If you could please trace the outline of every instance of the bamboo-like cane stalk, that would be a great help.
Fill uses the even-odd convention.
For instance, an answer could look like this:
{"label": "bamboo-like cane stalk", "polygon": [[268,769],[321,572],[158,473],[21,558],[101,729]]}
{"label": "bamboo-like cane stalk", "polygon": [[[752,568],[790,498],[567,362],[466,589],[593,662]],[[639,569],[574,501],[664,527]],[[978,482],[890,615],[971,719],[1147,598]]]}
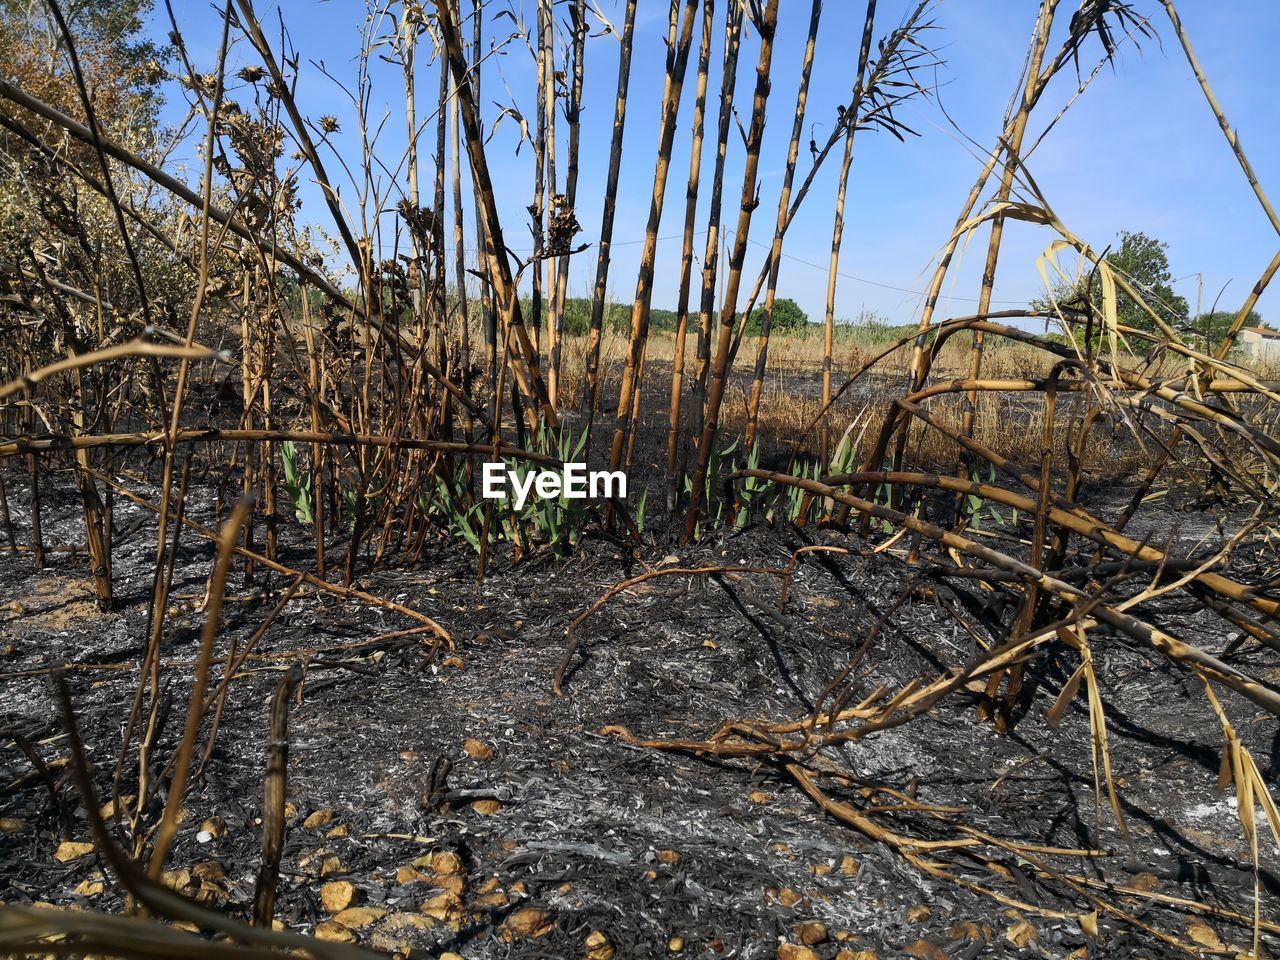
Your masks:
{"label": "bamboo-like cane stalk", "polygon": [[546,223],[547,193],[554,193],[554,184],[548,189],[547,178],[548,150],[547,146],[548,110],[554,108],[554,96],[549,107],[547,97],[548,86],[546,78],[553,68],[550,59],[552,55],[548,48],[551,38],[550,31],[542,29],[549,16],[549,0],[537,0],[536,25],[537,46],[534,55],[536,66],[536,130],[534,148],[534,191],[533,202],[529,209],[533,244],[531,284],[531,302],[529,323],[535,348],[544,356],[543,322],[545,311],[542,286],[542,265],[547,235]]}
{"label": "bamboo-like cane stalk", "polygon": [[278,683],[271,700],[267,766],[263,782],[262,823],[262,859],[256,881],[253,911],[253,922],[257,927],[270,928],[274,917],[276,893],[284,837],[288,766],[288,711],[293,692],[302,678],[302,666],[295,662]]}
{"label": "bamboo-like cane stalk", "polygon": [[[812,71],[816,41],[822,12],[822,0],[812,0],[808,31],[796,101],[796,108],[780,194],[775,229],[770,254],[772,262],[766,292],[752,383],[747,406],[747,420],[744,439],[744,447],[748,454],[755,445],[760,405],[767,362],[768,348],[781,261],[780,255],[790,212],[790,201],[806,110],[808,90]],[[864,66],[860,61],[857,77],[861,77]]]}
{"label": "bamboo-like cane stalk", "polygon": [[[834,341],[834,315],[839,263],[844,229],[844,213],[849,175],[852,163],[854,140],[857,127],[855,114],[846,131],[841,165],[838,178],[825,302],[822,371],[822,405],[824,413],[822,418],[820,447],[822,462],[828,463],[831,455],[829,413],[831,405],[831,391]],[[852,110],[860,101],[870,52],[876,9],[876,0],[868,0],[864,21],[856,79],[856,87]]]}
{"label": "bamboo-like cane stalk", "polygon": [[[541,154],[545,163],[546,215],[545,231],[539,241],[545,244],[549,233],[555,198],[559,193],[556,166],[556,114],[557,106],[556,79],[555,26],[551,0],[538,0],[539,53],[541,93],[539,115],[541,138]],[[560,257],[548,256],[546,260],[545,310],[546,342],[544,353],[547,367],[547,388],[551,406],[557,406],[559,333],[556,292]],[[534,279],[540,278],[543,263],[534,261]],[[538,229],[545,229],[540,223]]]}
{"label": "bamboo-like cane stalk", "polygon": [[523,323],[517,290],[503,239],[503,233],[480,127],[478,109],[472,88],[465,83],[468,72],[455,13],[451,1],[438,5],[441,35],[458,94],[458,103],[466,138],[474,188],[484,213],[483,247],[504,330],[512,330],[511,365],[521,392],[529,400],[525,412],[531,428],[536,428],[540,410],[550,426],[556,425],[557,417],[550,403],[540,371],[536,352]]}
{"label": "bamboo-like cane stalk", "polygon": [[690,421],[684,433],[679,462],[673,482],[678,485],[686,470],[691,439],[701,436],[705,410],[704,400],[710,367],[710,348],[719,263],[724,174],[728,142],[733,118],[738,59],[741,44],[743,5],[731,1],[727,6],[717,137],[717,152],[713,175],[704,251],[702,262],[698,336],[695,371],[690,402]]}
{"label": "bamboo-like cane stalk", "polygon": [[204,711],[204,700],[214,645],[221,623],[221,608],[234,549],[242,527],[250,512],[250,501],[241,501],[219,534],[217,555],[209,590],[210,599],[202,634],[197,668],[183,735],[177,751],[175,765],[147,873],[154,879],[160,876],[178,825],[179,811],[184,801],[188,775],[194,758],[195,745]]}
{"label": "bamboo-like cane stalk", "polygon": [[628,347],[619,398],[608,469],[616,471],[623,465],[625,441],[629,424],[634,418],[633,402],[640,391],[643,357],[647,343],[659,228],[666,192],[666,186],[683,84],[691,43],[697,0],[685,0],[677,35],[674,4],[672,10],[657,155],[649,213],[632,311]]}
{"label": "bamboo-like cane stalk", "polygon": [[[585,43],[587,31],[586,16],[586,0],[575,0],[570,10],[572,25],[572,36],[570,52],[570,68],[571,76],[565,99],[565,115],[568,128],[567,161],[564,210],[574,211],[577,197],[581,127],[581,109],[583,93]],[[562,358],[569,266],[568,253],[558,259],[558,269],[553,292],[552,323],[552,346],[549,366],[548,389],[553,405],[559,405],[559,383]]]}
{"label": "bamboo-like cane stalk", "polygon": [[757,173],[765,123],[765,113],[770,87],[769,77],[778,17],[778,0],[769,0],[756,27],[760,34],[760,48],[750,130],[748,134],[739,215],[720,318],[717,348],[711,371],[705,415],[687,510],[683,536],[685,542],[692,540],[699,520],[707,480],[707,472],[718,426],[721,406],[728,373],[729,357],[736,316],[737,301],[753,212],[756,206]]}
{"label": "bamboo-like cane stalk", "polygon": [[705,0],[699,54],[694,110],[690,165],[687,188],[675,340],[670,398],[667,443],[667,505],[669,510],[675,510],[679,489],[677,469],[677,457],[679,445],[693,254],[705,121],[705,108],[715,1]]}
{"label": "bamboo-like cane stalk", "polygon": [[[416,112],[416,85],[415,58],[418,21],[410,4],[404,4],[402,12],[400,45],[405,96],[405,116],[407,139],[405,166],[408,189],[407,199],[413,215],[417,216],[420,205],[420,167],[418,145],[419,131]],[[408,270],[413,316],[419,323],[423,317],[425,279],[422,275],[422,266],[428,252],[420,248],[420,231],[409,230],[410,240],[413,253],[409,263]]]}
{"label": "bamboo-like cane stalk", "polygon": [[[1049,41],[1058,0],[1042,0],[1029,55],[1024,88],[1019,106],[1014,116],[1009,134],[1004,143],[1005,161],[995,200],[997,204],[1007,203],[1011,195],[1015,174],[1021,161],[1022,144],[1031,112],[1035,102],[1035,92]],[[977,313],[986,313],[990,308],[1005,220],[1001,214],[992,219],[977,309]],[[970,379],[980,378],[984,348],[984,333],[975,330],[971,346],[968,373]],[[976,418],[976,394],[968,393],[966,397],[962,418],[962,433],[972,437]],[[959,476],[968,475],[967,455],[962,453]]]}
{"label": "bamboo-like cane stalk", "polygon": [[593,422],[599,401],[599,365],[604,313],[608,287],[608,277],[618,189],[633,45],[634,29],[638,0],[628,0],[620,43],[619,66],[607,177],[603,200],[603,208],[586,359],[586,389],[585,401],[589,423]]}

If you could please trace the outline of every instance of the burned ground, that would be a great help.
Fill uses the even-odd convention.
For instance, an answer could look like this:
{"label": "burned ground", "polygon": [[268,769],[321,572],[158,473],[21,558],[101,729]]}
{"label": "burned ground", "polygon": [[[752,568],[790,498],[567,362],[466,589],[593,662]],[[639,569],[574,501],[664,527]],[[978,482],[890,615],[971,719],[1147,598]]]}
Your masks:
{"label": "burned ground", "polygon": [[[253,896],[269,700],[288,662],[307,662],[305,683],[290,713],[289,814],[277,916],[288,926],[380,946],[485,957],[589,956],[588,936],[599,930],[621,956],[659,956],[683,943],[683,956],[775,957],[781,943],[810,939],[818,957],[962,956],[1162,956],[1171,948],[1102,912],[1097,940],[1081,931],[1089,904],[1065,885],[996,850],[951,856],[957,877],[984,883],[1063,918],[1016,911],[962,886],[923,876],[891,850],[826,817],[773,763],[732,761],[632,746],[603,728],[622,724],[639,738],[704,738],[726,719],[802,718],[882,614],[890,614],[863,667],[862,690],[931,675],[969,660],[976,641],[958,624],[957,606],[981,639],[998,637],[997,610],[968,585],[934,583],[892,550],[873,555],[845,534],[754,525],[678,550],[631,555],[606,539],[588,539],[572,558],[544,554],[513,567],[505,555],[478,585],[473,556],[441,540],[414,570],[383,570],[361,579],[362,587],[438,618],[457,637],[457,650],[432,651],[422,638],[376,639],[412,624],[388,612],[305,592],[286,607],[233,685],[210,764],[187,798],[168,880],[228,911],[243,912]],[[1103,633],[1094,638],[1116,779],[1133,846],[1119,835],[1105,801],[1096,809],[1087,706],[1081,699],[1053,731],[1044,718],[1071,670],[1056,657],[1033,663],[1018,724],[1004,736],[974,718],[975,694],[953,695],[918,720],[845,746],[833,757],[866,782],[886,785],[956,813],[894,817],[896,825],[922,838],[951,836],[959,823],[1011,841],[1110,852],[1072,871],[1126,886],[1112,897],[1141,919],[1208,946],[1248,946],[1248,927],[1171,913],[1152,897],[1168,894],[1249,912],[1255,877],[1230,798],[1215,791],[1221,747],[1217,724],[1188,679],[1154,651]],[[4,658],[0,722],[26,737],[52,765],[62,803],[76,807],[47,668],[67,663],[76,712],[105,797],[145,638],[154,544],[147,522],[116,549],[119,610],[94,613],[82,559],[57,554],[40,574],[24,554],[0,558]],[[88,839],[78,816],[65,837],[45,784],[14,754],[4,775],[3,898],[120,909],[118,892],[92,854],[58,862],[60,841]],[[191,537],[180,552],[164,655],[171,710],[156,756],[167,757],[180,735],[213,547]],[[558,698],[550,681],[566,650],[566,627],[612,585],[649,567],[786,566],[801,545],[847,545],[851,553],[804,556],[782,606],[779,578],[756,574],[658,576],[615,597],[578,630],[583,641]],[[259,591],[282,584],[260,574],[252,590],[237,582],[218,646],[250,637],[274,602]],[[1159,615],[1213,652],[1230,641],[1206,612],[1170,606]],[[75,541],[79,504],[60,488],[46,499],[48,538]],[[1280,748],[1272,722],[1239,731],[1274,783]],[[350,881],[360,910],[335,925],[321,903],[323,884]],[[1264,918],[1280,892],[1275,856],[1265,850],[1261,889]],[[119,505],[116,525],[125,528],[141,508]],[[1245,650],[1238,663],[1280,681]],[[196,517],[212,501],[197,493],[190,509]]]}

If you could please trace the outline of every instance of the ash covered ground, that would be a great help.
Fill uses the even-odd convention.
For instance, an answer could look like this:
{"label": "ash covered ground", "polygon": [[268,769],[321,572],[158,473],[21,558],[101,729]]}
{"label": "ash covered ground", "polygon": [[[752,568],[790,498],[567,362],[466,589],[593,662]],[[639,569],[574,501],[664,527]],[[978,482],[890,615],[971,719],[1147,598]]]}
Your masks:
{"label": "ash covered ground", "polygon": [[[501,551],[484,583],[475,583],[475,556],[453,543],[433,543],[413,570],[386,568],[360,578],[360,587],[435,617],[457,637],[457,650],[433,652],[422,637],[367,642],[413,625],[394,613],[303,590],[271,627],[231,688],[212,759],[192,789],[169,865],[169,882],[221,909],[243,914],[251,902],[260,853],[259,816],[270,698],[295,652],[309,664],[299,700],[290,708],[289,808],[277,916],[288,927],[422,956],[562,957],[659,956],[770,958],[1169,956],[1177,950],[1102,911],[1092,938],[1077,919],[1089,902],[1006,855],[951,856],[957,877],[981,882],[1060,917],[1016,910],[960,885],[925,876],[890,849],[827,817],[776,765],[644,749],[601,730],[619,724],[643,738],[705,738],[725,720],[802,718],[883,613],[895,607],[864,664],[863,690],[932,675],[968,660],[976,643],[947,609],[959,603],[980,637],[997,638],[1007,615],[972,587],[925,584],[897,603],[920,570],[891,551],[874,555],[846,534],[755,525],[685,548],[655,547],[636,556],[604,539],[590,539],[569,559],[544,554],[514,566]],[[1095,801],[1088,706],[1081,696],[1054,731],[1044,717],[1075,665],[1056,655],[1032,663],[1017,725],[1005,736],[976,719],[974,694],[953,695],[919,719],[842,748],[828,757],[863,779],[957,811],[945,822],[916,817],[898,824],[921,835],[953,835],[954,822],[1022,843],[1110,850],[1112,855],[1073,869],[1145,892],[1107,895],[1146,923],[1222,951],[1250,946],[1248,928],[1164,909],[1158,894],[1250,911],[1256,878],[1230,795],[1216,792],[1222,735],[1197,682],[1149,649],[1100,633],[1094,640],[1116,778],[1132,845]],[[118,610],[101,615],[93,603],[85,557],[54,553],[41,573],[28,554],[0,553],[0,726],[21,733],[50,765],[63,804],[77,806],[47,670],[66,663],[79,724],[106,797],[144,645],[154,557],[154,526],[144,510],[117,500],[116,528],[130,531],[115,548]],[[46,785],[8,741],[0,774],[0,892],[4,899],[121,910],[119,890],[94,854],[58,859],[62,842],[89,840],[83,818],[72,810],[66,835]],[[164,649],[166,694],[173,704],[155,753],[167,759],[181,734],[214,547],[192,535],[182,540]],[[752,574],[657,577],[617,597],[585,623],[562,697],[551,692],[552,677],[566,650],[566,627],[612,585],[651,566],[783,566],[807,543],[850,546],[849,555],[812,554],[801,560],[783,609],[778,578]],[[251,589],[236,575],[217,649],[255,632],[287,578],[260,571]],[[1225,702],[1270,784],[1276,784],[1280,747],[1275,721],[1228,696]],[[1170,601],[1158,616],[1182,637],[1218,653],[1230,635],[1209,613]],[[59,485],[46,495],[45,540],[73,544],[84,536],[73,490]],[[1263,833],[1262,916],[1275,918],[1280,883],[1274,851]],[[356,910],[337,923],[321,896],[326,884],[347,884]],[[280,560],[305,565],[306,534],[286,527]],[[1233,661],[1275,685],[1280,676],[1246,646]],[[195,493],[189,514],[203,520],[213,497]],[[136,788],[136,765],[124,769],[124,794]],[[812,955],[782,948],[808,940]]]}

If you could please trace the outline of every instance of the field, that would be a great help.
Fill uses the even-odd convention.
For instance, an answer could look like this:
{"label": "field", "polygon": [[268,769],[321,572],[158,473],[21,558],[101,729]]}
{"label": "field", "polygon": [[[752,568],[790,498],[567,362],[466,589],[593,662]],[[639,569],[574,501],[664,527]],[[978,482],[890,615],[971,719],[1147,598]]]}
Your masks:
{"label": "field", "polygon": [[[1277,365],[1250,345],[1273,334],[1257,317],[1280,254],[1230,312],[1192,310],[1125,257],[1074,235],[1038,188],[1029,155],[1124,50],[1156,44],[1186,61],[1237,171],[1278,234],[1280,222],[1171,2],[1040,4],[1011,106],[906,323],[837,321],[836,280],[855,137],[910,138],[902,110],[937,97],[934,4],[868,5],[846,106],[801,150],[822,3],[673,1],[668,22],[637,20],[637,0],[620,3],[613,21],[587,0],[529,0],[502,11],[458,0],[371,6],[347,90],[358,132],[306,100],[306,77],[339,69],[299,55],[286,23],[242,0],[216,12],[217,46],[188,49],[172,9],[124,5],[124,26],[51,1],[13,8],[0,42],[0,449],[0,953],[5,956],[232,957],[725,957],[832,960],[883,958],[1273,956],[1280,950],[1280,731]],[[808,324],[778,292],[785,239],[805,198],[831,187],[835,220],[825,316]],[[625,496],[499,500],[482,496],[481,465],[500,461],[519,478],[574,462],[627,475]],[[993,299],[1006,226],[1044,229],[1046,298],[1009,310]],[[614,205],[652,185],[634,300],[610,295]],[[617,46],[616,121],[581,111],[587,80],[588,44]],[[535,176],[528,210],[503,207],[499,154],[515,127]],[[637,31],[666,30],[661,90],[627,84]],[[985,264],[971,314],[943,315],[952,270],[966,248]],[[660,110],[656,151],[623,164],[621,124],[645,102]],[[402,152],[383,145],[371,98],[391,80],[410,134]],[[498,55],[530,57],[529,116],[492,98],[512,81]],[[804,41],[799,7],[812,13],[795,77],[775,66],[774,40]],[[763,157],[765,123],[785,124],[799,82],[787,155]],[[582,140],[608,141],[608,167],[578,181]],[[577,217],[588,183],[604,197],[600,234]],[[684,224],[678,261],[658,257],[674,214]],[[154,120],[162,95],[187,105],[176,129]],[[677,137],[690,140],[689,177],[669,169]],[[672,310],[654,303],[660,271],[677,279]],[[569,297],[570,272],[588,263],[591,296]]]}

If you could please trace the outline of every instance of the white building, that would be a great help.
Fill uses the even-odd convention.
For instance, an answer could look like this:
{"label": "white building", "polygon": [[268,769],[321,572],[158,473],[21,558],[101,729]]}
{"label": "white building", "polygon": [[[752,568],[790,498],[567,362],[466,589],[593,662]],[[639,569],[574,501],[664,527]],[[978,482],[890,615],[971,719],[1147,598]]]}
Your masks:
{"label": "white building", "polygon": [[1238,342],[1241,347],[1251,359],[1263,361],[1280,361],[1280,331],[1273,330],[1263,327],[1243,327],[1239,333]]}

